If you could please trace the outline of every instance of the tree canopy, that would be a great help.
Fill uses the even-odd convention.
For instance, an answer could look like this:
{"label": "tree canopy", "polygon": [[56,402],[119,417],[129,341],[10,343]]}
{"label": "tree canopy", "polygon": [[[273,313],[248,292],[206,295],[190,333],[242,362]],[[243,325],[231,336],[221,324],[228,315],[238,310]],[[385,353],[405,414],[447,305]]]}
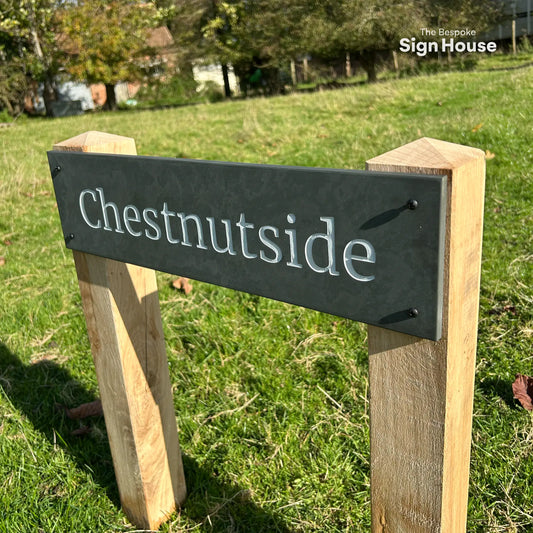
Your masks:
{"label": "tree canopy", "polygon": [[347,53],[358,59],[368,75],[369,81],[376,81],[376,54],[396,49],[401,38],[419,34],[420,28],[444,24],[483,30],[496,20],[499,10],[498,0],[361,0],[162,0],[174,15],[169,24],[173,34],[182,47],[189,51],[188,60],[215,60],[222,64],[232,63],[241,78],[259,68],[264,70],[275,69],[293,59],[309,54],[328,59],[343,57]]}
{"label": "tree canopy", "polygon": [[152,52],[147,44],[149,32],[159,23],[159,12],[154,4],[138,0],[82,0],[65,8],[61,14],[62,32],[62,46],[68,53],[66,68],[74,78],[91,83],[105,83],[107,91],[107,108],[117,107],[114,97],[114,85],[123,80],[135,81],[143,76],[143,68],[149,61]]}
{"label": "tree canopy", "polygon": [[54,78],[61,67],[61,60],[62,56],[55,40],[59,30],[59,24],[56,14],[63,4],[63,0],[0,0],[0,60],[2,64],[2,72],[0,84],[0,88],[6,91],[0,99],[4,102],[15,97],[25,83],[25,77],[29,77],[33,80],[44,83],[44,98],[47,108],[50,101],[54,99]]}

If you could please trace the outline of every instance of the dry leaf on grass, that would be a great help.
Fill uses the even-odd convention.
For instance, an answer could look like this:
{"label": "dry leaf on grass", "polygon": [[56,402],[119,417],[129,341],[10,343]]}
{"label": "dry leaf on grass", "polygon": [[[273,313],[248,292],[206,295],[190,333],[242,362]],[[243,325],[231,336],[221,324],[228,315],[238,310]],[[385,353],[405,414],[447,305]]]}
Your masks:
{"label": "dry leaf on grass", "polygon": [[84,437],[90,434],[92,429],[88,426],[81,426],[81,427],[71,432],[71,435],[79,437]]}
{"label": "dry leaf on grass", "polygon": [[525,375],[520,374],[516,374],[515,379],[512,385],[513,394],[515,399],[517,399],[524,408],[529,411],[533,410],[533,378]]}
{"label": "dry leaf on grass", "polygon": [[495,156],[495,154],[491,152],[487,149],[485,152],[485,159],[489,160],[494,158]]}
{"label": "dry leaf on grass", "polygon": [[5,257],[1,256],[0,257],[0,266],[4,266],[6,262]]}
{"label": "dry leaf on grass", "polygon": [[184,277],[179,277],[173,281],[172,284],[173,287],[179,290],[182,290],[187,296],[192,290],[192,284],[191,284],[189,279]]}
{"label": "dry leaf on grass", "polygon": [[65,413],[69,419],[77,420],[86,418],[92,416],[99,416],[103,415],[102,405],[100,399],[92,402],[86,403],[74,408],[65,408]]}
{"label": "dry leaf on grass", "polygon": [[510,313],[508,314],[517,315],[517,311],[515,306],[511,304],[507,304],[501,307],[495,307],[490,310],[489,309],[489,314],[492,315],[501,315],[505,313]]}

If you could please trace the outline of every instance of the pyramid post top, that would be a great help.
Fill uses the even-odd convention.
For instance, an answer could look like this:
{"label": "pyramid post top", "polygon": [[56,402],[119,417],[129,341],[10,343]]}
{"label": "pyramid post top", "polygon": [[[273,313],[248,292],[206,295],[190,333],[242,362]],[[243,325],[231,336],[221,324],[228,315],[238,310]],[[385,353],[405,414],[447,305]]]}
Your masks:
{"label": "pyramid post top", "polygon": [[431,169],[453,169],[461,166],[471,160],[483,159],[486,154],[480,149],[448,142],[426,137],[414,141],[375,157],[367,161],[367,166],[384,164],[393,167],[421,167]]}
{"label": "pyramid post top", "polygon": [[89,131],[55,144],[54,145],[54,150],[69,151],[94,152],[103,153],[126,154],[136,154],[135,142],[133,138],[96,131]]}

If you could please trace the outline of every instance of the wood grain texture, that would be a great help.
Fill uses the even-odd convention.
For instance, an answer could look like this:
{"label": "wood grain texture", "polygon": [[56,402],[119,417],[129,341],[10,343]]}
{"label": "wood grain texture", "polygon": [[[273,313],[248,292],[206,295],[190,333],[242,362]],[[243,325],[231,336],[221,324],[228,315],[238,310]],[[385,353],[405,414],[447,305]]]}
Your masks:
{"label": "wood grain texture", "polygon": [[372,326],[368,327],[370,382],[372,532],[377,533],[457,533],[465,531],[467,506],[473,395],[479,297],[485,166],[484,153],[480,150],[427,138],[423,138],[367,161],[368,170],[448,175],[448,192],[444,288],[443,337],[437,342],[421,339]]}
{"label": "wood grain texture", "polygon": [[[120,497],[124,511],[135,526],[145,529],[156,529],[185,499],[186,491],[161,320],[155,272],[152,270],[75,251],[74,257],[86,320]],[[53,146],[55,150],[62,150],[135,155],[136,151],[133,139],[97,132],[88,132]]]}

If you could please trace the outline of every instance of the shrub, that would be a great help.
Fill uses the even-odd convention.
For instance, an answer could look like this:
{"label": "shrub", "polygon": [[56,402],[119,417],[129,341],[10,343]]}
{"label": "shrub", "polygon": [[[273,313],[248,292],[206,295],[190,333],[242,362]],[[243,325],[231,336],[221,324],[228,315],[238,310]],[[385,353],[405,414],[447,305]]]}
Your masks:
{"label": "shrub", "polygon": [[225,96],[222,88],[218,84],[213,81],[207,81],[200,92],[201,96],[206,100],[212,103],[218,102],[224,100]]}
{"label": "shrub", "polygon": [[148,85],[142,87],[137,94],[136,98],[141,105],[182,105],[197,100],[198,95],[197,90],[197,83],[192,77],[175,75],[170,78],[153,82]]}

